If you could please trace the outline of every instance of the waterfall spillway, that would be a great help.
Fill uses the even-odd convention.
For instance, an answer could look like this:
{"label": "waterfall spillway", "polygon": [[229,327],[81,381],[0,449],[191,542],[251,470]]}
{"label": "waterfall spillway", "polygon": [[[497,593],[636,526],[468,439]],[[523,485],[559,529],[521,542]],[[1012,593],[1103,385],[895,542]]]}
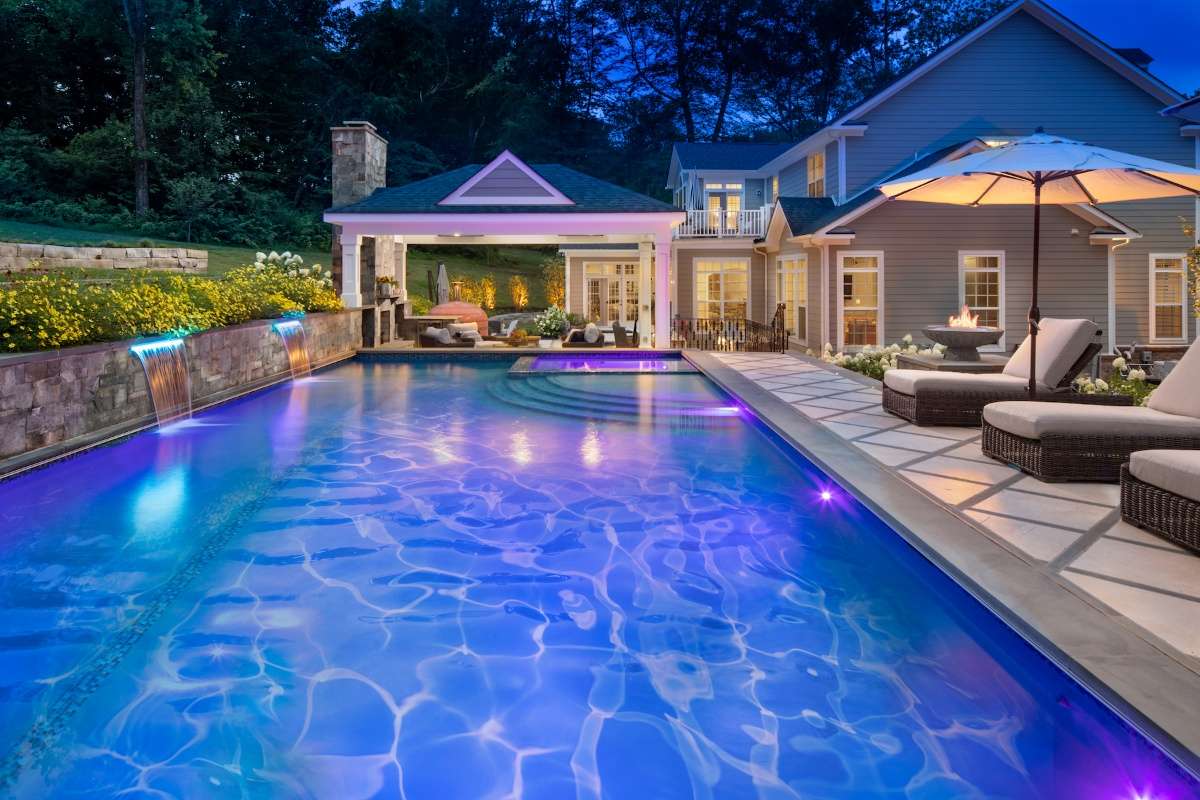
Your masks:
{"label": "waterfall spillway", "polygon": [[145,373],[155,413],[160,426],[177,419],[191,417],[190,377],[183,339],[169,339],[135,345],[130,349],[141,362]]}
{"label": "waterfall spillway", "polygon": [[311,364],[307,346],[306,335],[303,325],[298,320],[286,320],[274,324],[273,329],[278,333],[282,340],[288,357],[291,372],[293,379],[305,376],[311,373]]}

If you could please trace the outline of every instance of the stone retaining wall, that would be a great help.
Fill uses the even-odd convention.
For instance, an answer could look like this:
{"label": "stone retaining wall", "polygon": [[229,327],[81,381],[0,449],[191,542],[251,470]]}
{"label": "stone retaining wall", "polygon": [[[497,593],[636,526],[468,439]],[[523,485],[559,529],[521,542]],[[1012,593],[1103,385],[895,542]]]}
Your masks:
{"label": "stone retaining wall", "polygon": [[85,247],[0,242],[0,270],[20,271],[39,266],[46,269],[73,268],[140,269],[187,272],[207,272],[208,251],[185,248]]}
{"label": "stone retaining wall", "polygon": [[[130,352],[131,341],[126,341],[0,357],[0,476],[23,467],[150,424],[155,418],[141,361]],[[226,399],[287,377],[290,367],[280,336],[271,330],[272,319],[194,334],[185,339],[192,387],[193,405],[197,407]],[[303,319],[312,364],[319,365],[351,356],[361,344],[362,315],[358,310],[308,316]]]}

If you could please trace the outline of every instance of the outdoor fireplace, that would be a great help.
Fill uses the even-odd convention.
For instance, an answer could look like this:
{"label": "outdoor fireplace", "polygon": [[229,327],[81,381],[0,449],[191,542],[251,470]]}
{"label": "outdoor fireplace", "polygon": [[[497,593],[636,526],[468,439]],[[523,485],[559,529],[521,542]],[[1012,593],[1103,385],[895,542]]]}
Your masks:
{"label": "outdoor fireplace", "polygon": [[924,333],[927,338],[946,347],[944,358],[949,361],[980,361],[978,347],[997,343],[1003,335],[1003,328],[978,325],[978,315],[972,314],[965,303],[959,316],[950,316],[947,325],[937,325],[924,328]]}

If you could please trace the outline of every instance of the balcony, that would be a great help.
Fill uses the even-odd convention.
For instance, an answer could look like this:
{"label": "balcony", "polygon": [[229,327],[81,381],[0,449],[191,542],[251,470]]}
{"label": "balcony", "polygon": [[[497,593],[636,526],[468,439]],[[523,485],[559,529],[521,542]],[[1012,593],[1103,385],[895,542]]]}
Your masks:
{"label": "balcony", "polygon": [[755,238],[764,236],[767,216],[765,207],[736,211],[687,210],[685,222],[675,230],[675,238]]}

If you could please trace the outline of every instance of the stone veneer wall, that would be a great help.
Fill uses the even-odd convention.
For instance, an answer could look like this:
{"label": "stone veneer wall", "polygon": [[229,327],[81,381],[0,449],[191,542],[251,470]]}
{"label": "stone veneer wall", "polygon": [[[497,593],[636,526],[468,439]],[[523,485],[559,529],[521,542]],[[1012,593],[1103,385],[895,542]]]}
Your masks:
{"label": "stone veneer wall", "polygon": [[69,268],[140,269],[191,272],[206,272],[208,265],[208,251],[184,248],[84,247],[0,242],[0,270],[20,271],[37,266],[48,269]]}
{"label": "stone veneer wall", "polygon": [[[74,347],[63,350],[0,357],[0,474],[151,424],[155,420],[143,368],[130,349],[130,341]],[[280,337],[271,330],[272,319],[198,333],[185,339],[195,408],[212,403],[270,384],[289,374],[288,360]],[[361,344],[362,315],[357,310],[310,315],[303,318],[311,361],[316,366],[351,356]]]}

